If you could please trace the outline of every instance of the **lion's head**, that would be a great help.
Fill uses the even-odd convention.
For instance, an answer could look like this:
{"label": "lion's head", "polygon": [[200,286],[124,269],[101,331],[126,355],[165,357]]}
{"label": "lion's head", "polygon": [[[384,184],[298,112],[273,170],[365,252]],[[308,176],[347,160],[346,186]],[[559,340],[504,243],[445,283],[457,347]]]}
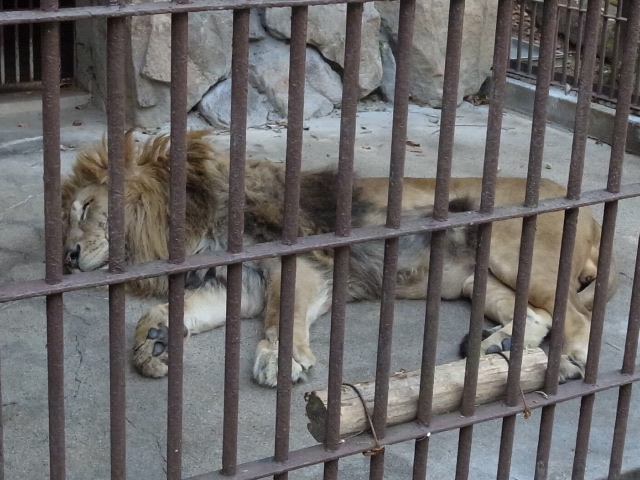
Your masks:
{"label": "lion's head", "polygon": [[[167,240],[169,231],[170,161],[169,135],[160,135],[143,142],[137,142],[130,131],[125,138],[124,163],[125,257],[128,264],[168,258]],[[78,156],[71,174],[62,184],[63,229],[65,266],[72,272],[97,270],[108,265],[109,244],[108,227],[108,155],[105,141],[101,144],[85,149]],[[228,178],[228,157],[216,152],[210,142],[204,138],[208,132],[191,130],[187,135],[187,209],[186,222],[187,252],[191,254],[209,227],[214,224],[218,209],[226,211],[226,202],[218,203],[215,199],[216,192],[226,192]],[[136,280],[128,286],[133,293],[144,296],[165,294],[167,281],[164,277]]]}
{"label": "lion's head", "polygon": [[108,262],[109,252],[108,227],[107,223],[108,211],[108,191],[106,185],[93,184],[79,190],[71,202],[66,216],[67,220],[64,248],[64,258],[65,266],[72,271],[77,270],[86,272],[98,269],[106,266]]}

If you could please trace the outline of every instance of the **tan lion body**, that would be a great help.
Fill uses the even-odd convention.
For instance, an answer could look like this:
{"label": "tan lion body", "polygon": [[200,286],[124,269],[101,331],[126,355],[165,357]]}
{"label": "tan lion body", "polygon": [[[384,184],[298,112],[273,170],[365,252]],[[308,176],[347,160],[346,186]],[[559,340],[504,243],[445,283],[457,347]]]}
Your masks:
{"label": "tan lion body", "polygon": [[[129,138],[126,156],[125,204],[126,216],[126,253],[129,264],[167,258],[168,214],[168,137],[160,137],[137,149]],[[80,154],[72,175],[63,185],[66,261],[70,269],[86,271],[104,267],[108,259],[107,216],[107,155],[102,147]],[[220,251],[226,249],[228,194],[228,158],[214,151],[201,132],[191,132],[188,137],[187,254]],[[573,259],[561,375],[562,380],[582,376],[587,352],[590,316],[593,299],[600,234],[600,228],[588,209],[581,209]],[[277,355],[280,296],[280,262],[277,258],[244,263],[242,283],[242,317],[264,316],[265,338],[258,345],[253,375],[260,384],[275,385],[277,378]],[[482,353],[504,348],[511,332],[522,220],[516,219],[493,223],[490,264],[485,315],[501,325],[482,344]],[[293,380],[299,380],[316,361],[309,344],[309,326],[330,307],[333,263],[332,252],[318,251],[298,256],[294,321]],[[525,342],[529,346],[538,346],[551,327],[564,214],[559,212],[538,216]],[[261,160],[248,160],[246,174],[245,240],[247,244],[278,240],[281,236],[284,181],[284,166]],[[223,325],[226,317],[226,268],[218,267],[189,274],[186,281],[185,326],[189,334],[197,334]],[[335,225],[335,173],[328,171],[302,173],[299,235],[333,232]],[[449,299],[472,296],[473,281],[475,229],[468,227],[447,230],[442,297]],[[134,364],[144,375],[158,377],[167,374],[167,305],[154,307],[141,318],[135,332]],[[430,234],[401,237],[397,282],[397,298],[425,298],[427,288]],[[382,275],[383,243],[379,241],[351,246],[349,290],[350,300],[379,298]],[[352,226],[357,227],[384,223],[388,190],[388,178],[357,178],[354,183]],[[435,187],[434,179],[404,179],[403,216],[415,219],[430,215]],[[470,199],[480,198],[481,178],[457,178],[451,180],[452,211],[474,208]],[[520,204],[523,200],[525,179],[501,178],[496,184],[496,205]],[[165,276],[131,282],[130,291],[138,295],[166,295],[167,285]],[[564,196],[564,188],[548,180],[541,181],[541,199]],[[615,291],[617,271],[613,267],[609,282],[609,297]]]}

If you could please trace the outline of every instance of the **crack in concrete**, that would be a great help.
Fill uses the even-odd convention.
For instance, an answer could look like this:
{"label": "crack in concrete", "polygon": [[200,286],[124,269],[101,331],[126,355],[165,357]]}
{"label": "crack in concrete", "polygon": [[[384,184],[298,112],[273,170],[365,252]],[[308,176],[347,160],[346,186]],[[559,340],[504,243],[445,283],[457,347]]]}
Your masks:
{"label": "crack in concrete", "polygon": [[6,208],[4,211],[0,212],[0,220],[2,220],[3,219],[5,214],[9,212],[9,211],[22,205],[27,203],[27,202],[38,195],[31,195],[27,195],[29,196],[25,199],[17,203]]}
{"label": "crack in concrete", "polygon": [[79,315],[73,313],[69,311],[68,307],[65,305],[63,305],[63,309],[66,314],[81,321],[86,325],[88,326],[92,326],[85,318]]}
{"label": "crack in concrete", "polygon": [[74,375],[74,379],[77,383],[77,388],[73,395],[73,398],[76,398],[79,392],[82,382],[78,375],[83,362],[83,354],[80,348],[80,344],[79,340],[78,335],[75,336],[76,342],[76,351],[79,356],[79,362]]}
{"label": "crack in concrete", "polygon": [[134,428],[143,432],[151,436],[155,439],[159,452],[159,454],[165,464],[162,467],[164,473],[167,474],[166,464],[167,466],[167,461],[166,457],[164,453],[164,449],[162,445],[159,437],[155,434],[145,429],[134,424],[129,418],[125,416],[126,421]]}

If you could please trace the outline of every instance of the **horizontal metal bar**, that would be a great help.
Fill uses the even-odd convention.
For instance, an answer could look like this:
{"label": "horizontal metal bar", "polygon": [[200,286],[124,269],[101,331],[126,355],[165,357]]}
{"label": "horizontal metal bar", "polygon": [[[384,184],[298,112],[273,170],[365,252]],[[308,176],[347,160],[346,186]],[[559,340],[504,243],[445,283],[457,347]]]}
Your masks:
{"label": "horizontal metal bar", "polygon": [[275,7],[293,7],[297,6],[360,3],[366,3],[374,0],[244,0],[240,2],[236,0],[196,0],[187,4],[183,4],[172,2],[150,2],[120,6],[113,5],[107,6],[95,6],[71,8],[64,8],[57,11],[24,10],[0,12],[0,25],[4,25],[76,20],[94,18],[125,17],[171,13],[260,8]]}
{"label": "horizontal metal bar", "polygon": [[[336,451],[327,451],[322,444],[290,452],[289,461],[280,463],[268,458],[238,465],[237,475],[229,476],[214,472],[189,477],[185,480],[253,480],[364,452],[375,446],[375,440],[370,435],[362,435],[350,439],[346,439]],[[523,409],[522,404],[511,407],[506,406],[501,401],[479,406],[473,416],[462,417],[458,411],[434,417],[430,425],[426,426],[416,422],[412,422],[388,428],[382,445],[390,445],[489,421],[521,413]],[[577,381],[560,386],[557,395],[546,398],[541,394],[534,392],[525,395],[527,406],[531,410],[564,402],[587,395],[640,381],[640,368],[632,375],[625,375],[615,371],[600,376],[597,383],[592,385]]]}
{"label": "horizontal metal bar", "polygon": [[244,252],[236,254],[225,252],[189,256],[184,263],[175,264],[160,260],[132,265],[128,271],[120,274],[115,274],[104,271],[87,272],[63,276],[62,281],[56,284],[46,284],[43,279],[21,282],[16,282],[0,286],[0,303],[93,287],[109,285],[158,276],[187,272],[198,269],[227,265],[254,260],[277,257],[289,254],[300,254],[323,248],[333,248],[375,240],[383,240],[407,235],[423,233],[468,225],[478,225],[486,223],[559,211],[640,196],[640,182],[622,186],[619,193],[612,193],[605,190],[596,190],[588,192],[575,202],[564,197],[542,200],[538,207],[526,207],[519,205],[500,207],[490,214],[475,212],[457,213],[442,221],[431,219],[408,221],[396,230],[382,226],[356,229],[350,236],[340,237],[333,234],[326,234],[302,237],[299,243],[292,246],[277,241],[248,246]]}
{"label": "horizontal metal bar", "polygon": [[562,197],[542,200],[537,207],[525,207],[521,205],[514,205],[495,208],[493,213],[468,212],[451,214],[449,218],[441,221],[430,218],[404,222],[400,228],[394,229],[383,226],[354,229],[351,235],[342,237],[331,234],[326,234],[302,237],[296,245],[287,245],[278,241],[249,246],[241,253],[222,252],[211,254],[201,254],[189,256],[184,263],[176,264],[161,260],[132,265],[126,272],[116,274],[105,271],[87,272],[63,276],[61,282],[54,284],[47,284],[43,279],[0,285],[0,303],[99,286],[111,285],[140,279],[186,272],[194,270],[292,254],[300,254],[319,249],[338,247],[375,240],[381,240],[422,233],[467,225],[474,225],[559,211],[640,196],[640,182],[622,186],[619,193],[612,193],[605,190],[596,190],[585,193],[579,200],[572,200]]}

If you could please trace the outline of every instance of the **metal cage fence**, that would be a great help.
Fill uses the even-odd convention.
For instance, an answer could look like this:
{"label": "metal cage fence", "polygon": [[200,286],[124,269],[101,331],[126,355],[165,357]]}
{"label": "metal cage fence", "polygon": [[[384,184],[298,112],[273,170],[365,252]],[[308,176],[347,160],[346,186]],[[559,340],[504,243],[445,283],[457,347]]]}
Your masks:
{"label": "metal cage fence", "polygon": [[[640,196],[640,184],[620,184],[627,124],[633,90],[640,21],[640,0],[631,1],[618,85],[615,128],[606,189],[581,192],[592,84],[596,63],[599,2],[589,2],[586,12],[584,52],[580,74],[578,106],[566,197],[539,202],[549,83],[554,67],[558,0],[546,0],[544,6],[525,204],[494,208],[494,202],[511,35],[512,0],[499,0],[481,202],[477,212],[449,215],[448,206],[465,0],[451,0],[434,207],[432,218],[401,222],[401,209],[415,0],[401,0],[387,221],[385,226],[351,230],[351,204],[363,3],[348,1],[340,137],[338,209],[336,233],[297,238],[303,119],[307,6],[342,2],[331,0],[203,0],[129,4],[115,0],[108,5],[58,9],[57,0],[42,0],[41,10],[0,12],[0,25],[41,24],[42,54],[46,260],[45,279],[0,285],[0,303],[46,295],[48,371],[50,478],[65,479],[65,409],[63,385],[63,293],[99,285],[109,285],[111,479],[126,479],[126,462],[124,282],[158,275],[169,275],[170,334],[169,387],[167,426],[167,479],[180,479],[182,470],[183,301],[185,272],[228,264],[228,281],[222,469],[192,479],[255,479],[270,476],[285,480],[289,471],[324,462],[324,479],[337,479],[339,458],[371,450],[377,443],[370,435],[340,441],[339,432],[345,311],[349,249],[352,244],[380,238],[385,240],[384,273],[373,420],[380,446],[415,439],[413,479],[425,479],[430,438],[440,431],[459,430],[456,479],[468,478],[474,425],[492,419],[503,419],[497,479],[509,479],[516,415],[522,411],[519,377],[537,214],[564,210],[565,218],[545,391],[549,397],[528,405],[542,408],[535,478],[546,479],[556,404],[579,397],[582,401],[574,461],[574,478],[584,478],[595,393],[618,387],[619,399],[610,465],[610,478],[620,475],[632,386],[640,377],[640,370],[635,368],[640,320],[640,257],[636,269],[622,370],[598,374],[608,275],[618,203],[622,199]],[[109,270],[63,276],[62,253],[59,109],[60,95],[60,22],[101,16],[107,19],[107,98],[109,173]],[[171,13],[171,175],[169,260],[125,266],[123,183],[124,175],[125,41],[129,16]],[[233,9],[231,156],[228,252],[184,257],[188,12]],[[251,7],[293,6],[288,114],[284,234],[282,241],[243,246],[244,169],[245,165],[249,26]],[[275,445],[274,456],[238,465],[239,335],[242,262],[281,255],[283,271]],[[328,423],[325,443],[291,452],[289,440],[291,362],[296,255],[320,248],[334,248],[335,259],[331,321]],[[405,234],[432,231],[432,242],[417,420],[386,429],[387,403],[399,238]],[[467,361],[464,393],[460,413],[432,416],[432,396],[444,253],[444,228],[478,223],[479,227],[470,330],[470,354]],[[475,401],[492,221],[523,217],[512,348],[505,402],[476,407]],[[558,375],[572,256],[579,206],[605,203],[604,220],[585,380],[558,386]],[[386,455],[382,451],[371,457],[370,479],[383,479]],[[0,479],[4,478],[3,448],[0,442]]]}
{"label": "metal cage fence", "polygon": [[[578,88],[581,70],[586,54],[586,37],[595,35],[597,39],[596,48],[597,61],[593,85],[593,99],[606,104],[615,104],[620,95],[621,67],[623,52],[622,46],[626,43],[632,2],[623,0],[602,0],[599,19],[594,21],[597,25],[586,25],[587,11],[587,0],[561,0],[557,5],[557,15],[555,19],[555,67],[551,70],[550,79],[552,84],[564,88]],[[525,79],[534,80],[538,74],[539,47],[542,24],[546,20],[542,18],[544,0],[523,0],[517,2],[513,13],[510,74]],[[632,112],[637,115],[640,110],[640,77],[637,76],[634,84],[631,104]]]}

